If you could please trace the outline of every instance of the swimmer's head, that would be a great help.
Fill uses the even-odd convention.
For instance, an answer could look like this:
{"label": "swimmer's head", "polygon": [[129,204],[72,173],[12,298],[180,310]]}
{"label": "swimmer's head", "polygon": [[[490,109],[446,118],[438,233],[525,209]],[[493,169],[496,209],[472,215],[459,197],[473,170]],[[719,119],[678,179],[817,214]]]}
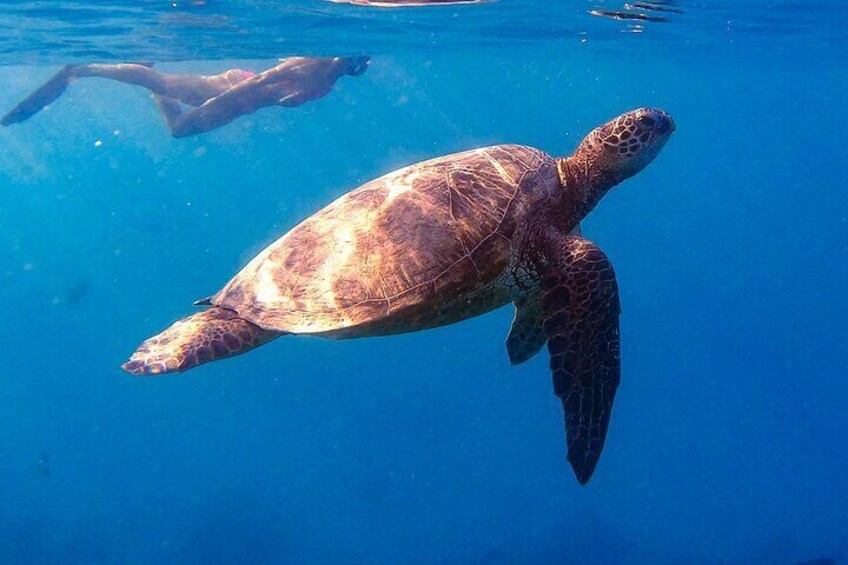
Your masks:
{"label": "swimmer's head", "polygon": [[368,56],[359,56],[357,57],[350,57],[344,58],[347,64],[346,73],[351,76],[358,76],[365,72],[370,63],[371,58]]}

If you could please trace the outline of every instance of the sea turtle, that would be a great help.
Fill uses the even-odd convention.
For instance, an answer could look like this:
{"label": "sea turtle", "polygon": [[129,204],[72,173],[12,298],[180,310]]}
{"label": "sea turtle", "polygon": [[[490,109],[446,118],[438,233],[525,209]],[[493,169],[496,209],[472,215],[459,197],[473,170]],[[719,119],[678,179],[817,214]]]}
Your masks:
{"label": "sea turtle", "polygon": [[408,166],[372,181],[344,195],[304,221],[262,251],[216,295],[195,303],[212,307],[181,320],[140,345],[123,368],[132,374],[154,374],[184,371],[206,362],[242,353],[284,334],[308,334],[337,339],[384,335],[416,331],[457,322],[514,302],[515,316],[506,344],[513,365],[528,360],[548,343],[555,393],[561,398],[565,413],[569,460],[581,484],[591,477],[603,446],[620,371],[617,284],[611,264],[598,246],[574,233],[585,216],[610,188],[638,172],[654,159],[676,127],[666,112],[644,107],[625,113],[591,132],[569,158],[554,158],[537,149],[518,145],[500,145],[461,152]]}

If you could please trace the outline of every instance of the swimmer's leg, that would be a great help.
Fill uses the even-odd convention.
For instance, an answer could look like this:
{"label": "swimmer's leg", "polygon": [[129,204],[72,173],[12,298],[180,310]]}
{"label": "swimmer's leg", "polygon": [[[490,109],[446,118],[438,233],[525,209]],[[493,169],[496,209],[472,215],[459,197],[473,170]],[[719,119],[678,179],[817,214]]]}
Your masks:
{"label": "swimmer's leg", "polygon": [[74,73],[75,77],[98,77],[143,87],[156,94],[176,99],[193,106],[198,106],[224,91],[232,85],[221,83],[217,76],[211,77],[187,74],[177,75],[163,73],[142,64],[125,63],[127,64],[96,64],[82,65],[75,68]]}
{"label": "swimmer's leg", "polygon": [[172,136],[178,138],[201,134],[218,128],[253,110],[245,111],[236,104],[231,104],[232,100],[219,101],[216,97],[198,107],[182,112],[177,101],[172,98],[154,96],[164,120]]}
{"label": "swimmer's leg", "polygon": [[167,75],[152,68],[152,64],[122,63],[120,64],[94,64],[78,65],[74,67],[74,78],[95,77],[104,78],[129,84],[141,86],[153,91],[163,91],[167,89]]}
{"label": "swimmer's leg", "polygon": [[[147,64],[113,64],[107,65],[92,64],[88,65],[66,65],[53,77],[3,117],[0,123],[7,126],[27,120],[58,98],[66,89],[71,82],[79,78],[92,77],[98,77],[110,79],[130,84],[142,86],[156,92],[165,94],[173,90],[169,75],[154,70]],[[210,97],[207,96],[198,101],[198,105]]]}
{"label": "swimmer's leg", "polygon": [[178,100],[172,98],[159,95],[154,93],[152,96],[168,129],[173,133],[175,125],[182,113],[182,109]]}
{"label": "swimmer's leg", "polygon": [[173,137],[179,138],[203,133],[224,125],[241,114],[230,114],[229,119],[224,120],[222,115],[218,119],[214,119],[215,112],[212,117],[203,112],[198,112],[199,108],[192,109],[184,113],[179,101],[173,98],[153,94],[152,96],[169,131]]}
{"label": "swimmer's leg", "polygon": [[121,64],[103,64],[67,65],[49,81],[8,113],[0,122],[5,126],[25,121],[59,97],[74,79],[89,77],[98,77],[143,87],[160,96],[173,99],[166,103],[166,110],[160,102],[160,108],[167,123],[176,121],[180,113],[177,101],[193,106],[199,106],[224,93],[241,82],[252,77],[253,73],[239,69],[232,69],[218,75],[209,76],[197,75],[173,75],[160,72],[152,68],[152,64],[125,63]]}
{"label": "swimmer's leg", "polygon": [[257,75],[241,82],[221,94],[210,99],[198,107],[185,112],[180,112],[179,105],[172,100],[157,98],[157,103],[173,137],[180,138],[207,132],[227,124],[239,117],[252,113],[262,107],[272,105],[277,101],[267,94],[268,85],[262,80],[262,75]]}

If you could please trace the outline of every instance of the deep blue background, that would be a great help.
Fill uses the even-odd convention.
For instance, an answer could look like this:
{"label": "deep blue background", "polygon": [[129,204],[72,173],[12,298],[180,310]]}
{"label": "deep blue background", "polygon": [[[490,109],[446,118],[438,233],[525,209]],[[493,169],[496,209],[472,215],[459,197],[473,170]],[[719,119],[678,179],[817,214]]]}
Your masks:
{"label": "deep blue background", "polygon": [[[76,82],[55,105],[25,124],[0,130],[0,525],[0,563],[789,563],[815,557],[848,558],[848,393],[845,364],[848,273],[848,167],[845,156],[848,85],[844,56],[824,43],[775,38],[696,49],[623,33],[618,46],[576,40],[426,51],[375,48],[372,68],[360,78],[342,78],[330,96],[295,110],[266,109],[203,137],[171,140],[143,90],[98,80]],[[565,156],[593,126],[641,104],[661,107],[673,114],[679,129],[655,164],[608,195],[584,225],[584,234],[600,244],[616,265],[622,297],[623,374],[604,455],[589,486],[579,487],[566,463],[560,403],[553,395],[545,354],[510,368],[503,344],[512,314],[509,308],[451,327],[398,337],[342,342],[287,337],[249,354],[176,376],[145,379],[126,376],[118,368],[139,342],[191,311],[191,301],[215,291],[262,247],[335,197],[380,174],[417,160],[486,144],[517,141]],[[3,67],[0,108],[4,111],[56,71],[55,67]],[[274,63],[266,60],[193,62],[161,66],[165,70],[217,71],[236,65],[259,70]]]}

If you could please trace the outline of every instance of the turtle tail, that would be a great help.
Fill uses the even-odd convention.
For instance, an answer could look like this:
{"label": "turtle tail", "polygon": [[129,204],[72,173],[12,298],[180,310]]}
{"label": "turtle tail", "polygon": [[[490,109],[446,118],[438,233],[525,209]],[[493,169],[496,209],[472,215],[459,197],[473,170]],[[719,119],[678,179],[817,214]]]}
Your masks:
{"label": "turtle tail", "polygon": [[122,367],[126,371],[135,375],[146,375],[182,372],[208,362],[241,354],[271,340],[280,335],[278,332],[268,331],[238,316],[236,312],[220,307],[214,307],[178,321],[161,333],[144,341]]}

